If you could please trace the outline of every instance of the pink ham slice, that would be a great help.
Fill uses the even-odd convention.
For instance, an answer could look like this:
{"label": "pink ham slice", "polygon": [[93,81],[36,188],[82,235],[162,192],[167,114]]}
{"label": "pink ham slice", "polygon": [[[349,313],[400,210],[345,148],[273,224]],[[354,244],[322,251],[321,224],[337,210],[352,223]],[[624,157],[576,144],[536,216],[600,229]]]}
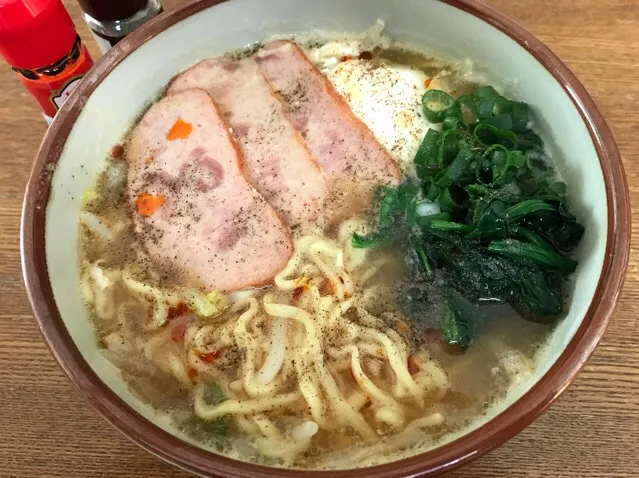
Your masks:
{"label": "pink ham slice", "polygon": [[373,191],[381,184],[397,184],[401,177],[399,168],[387,151],[381,146],[367,126],[355,116],[348,105],[326,78],[308,59],[302,50],[292,42],[279,40],[269,43],[256,54],[257,61],[266,78],[273,86],[284,105],[286,113],[306,141],[307,147],[323,171],[331,192],[329,208],[342,216],[357,212],[369,207]]}
{"label": "pink ham slice", "polygon": [[205,59],[176,77],[172,82],[166,94],[171,95],[190,88],[202,88],[210,94],[231,127],[236,138],[241,145],[245,163],[243,170],[248,180],[269,202],[290,226],[318,219],[326,196],[326,185],[319,169],[311,157],[301,137],[284,114],[283,107],[260,71],[254,59],[248,58],[238,62],[225,58]]}
{"label": "pink ham slice", "polygon": [[232,291],[265,284],[271,281],[276,273],[284,268],[294,250],[288,230],[272,207],[246,180],[240,170],[241,153],[228,131],[228,127],[208,94],[202,89],[189,89],[161,100],[150,108],[132,132],[126,150],[129,167],[126,192],[134,205],[144,193],[164,200],[161,206],[147,217],[134,211],[135,225],[152,257],[182,270],[199,285],[213,290]]}

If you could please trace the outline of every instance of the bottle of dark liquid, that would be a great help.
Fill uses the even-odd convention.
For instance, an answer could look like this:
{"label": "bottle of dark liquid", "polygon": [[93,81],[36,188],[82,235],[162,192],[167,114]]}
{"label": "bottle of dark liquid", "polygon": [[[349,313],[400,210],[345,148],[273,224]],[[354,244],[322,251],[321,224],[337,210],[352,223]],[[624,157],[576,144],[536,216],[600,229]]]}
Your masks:
{"label": "bottle of dark liquid", "polygon": [[102,52],[105,52],[138,27],[163,11],[160,0],[78,0],[83,10],[83,17],[91,30]]}

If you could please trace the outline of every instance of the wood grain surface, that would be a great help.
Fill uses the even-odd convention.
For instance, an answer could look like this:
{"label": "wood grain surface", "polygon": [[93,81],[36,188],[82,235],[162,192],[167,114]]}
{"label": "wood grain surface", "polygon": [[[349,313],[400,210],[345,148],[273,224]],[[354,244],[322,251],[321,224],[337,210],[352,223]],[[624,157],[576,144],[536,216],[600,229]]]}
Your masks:
{"label": "wood grain surface", "polygon": [[[0,477],[177,477],[188,476],[133,445],[98,416],[64,376],[45,346],[26,300],[19,262],[19,220],[23,194],[31,164],[46,127],[37,107],[8,68],[2,64],[0,71],[0,250]],[[507,444],[448,476],[461,478],[494,477],[582,478],[587,477],[639,477],[639,245],[634,244],[623,297],[602,343],[575,382],[548,412]],[[633,233],[639,226],[639,159],[639,0],[491,0],[494,6],[515,18],[547,44],[570,66],[591,93],[610,125],[621,149],[633,202]],[[95,58],[97,52],[74,1],[64,0],[82,36],[88,41]],[[176,6],[180,0],[163,0],[166,10]]]}

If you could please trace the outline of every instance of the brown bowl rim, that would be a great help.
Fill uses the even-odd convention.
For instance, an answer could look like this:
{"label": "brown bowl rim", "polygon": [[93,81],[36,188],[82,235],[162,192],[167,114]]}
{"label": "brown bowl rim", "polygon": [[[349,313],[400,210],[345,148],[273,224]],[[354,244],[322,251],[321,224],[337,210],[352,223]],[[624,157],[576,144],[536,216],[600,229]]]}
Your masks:
{"label": "brown bowl rim", "polygon": [[495,418],[468,434],[437,449],[384,465],[344,471],[319,471],[311,472],[264,467],[234,460],[205,451],[177,438],[148,421],[131,408],[100,380],[83,358],[67,332],[56,305],[48,275],[45,252],[45,218],[53,171],[69,134],[88,97],[108,74],[138,47],[165,29],[198,12],[228,0],[202,0],[190,2],[149,22],[129,36],[97,63],[61,109],[44,139],[31,172],[24,200],[21,227],[21,257],[28,298],[43,335],[52,353],[70,379],[87,398],[89,402],[111,425],[140,446],[166,461],[198,475],[218,475],[232,477],[290,477],[309,474],[330,478],[349,476],[378,478],[432,476],[460,465],[493,449],[524,428],[546,409],[571,382],[590,356],[605,330],[621,291],[629,257],[630,237],[630,205],[627,185],[620,156],[611,131],[588,93],[567,66],[545,45],[511,18],[476,0],[444,0],[447,4],[467,12],[491,25],[515,40],[544,66],[562,86],[575,105],[587,127],[598,154],[605,182],[608,207],[608,230],[605,260],[593,300],[576,334],[553,366],[526,394]]}

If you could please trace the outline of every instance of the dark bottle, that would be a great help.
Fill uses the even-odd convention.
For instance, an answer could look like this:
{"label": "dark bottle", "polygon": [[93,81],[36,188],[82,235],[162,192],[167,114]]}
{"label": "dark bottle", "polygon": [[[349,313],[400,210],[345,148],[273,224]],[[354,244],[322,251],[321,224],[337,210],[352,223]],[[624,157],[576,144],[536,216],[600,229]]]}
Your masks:
{"label": "dark bottle", "polygon": [[78,0],[83,10],[83,18],[91,30],[102,52],[105,52],[138,27],[163,11],[159,0]]}

